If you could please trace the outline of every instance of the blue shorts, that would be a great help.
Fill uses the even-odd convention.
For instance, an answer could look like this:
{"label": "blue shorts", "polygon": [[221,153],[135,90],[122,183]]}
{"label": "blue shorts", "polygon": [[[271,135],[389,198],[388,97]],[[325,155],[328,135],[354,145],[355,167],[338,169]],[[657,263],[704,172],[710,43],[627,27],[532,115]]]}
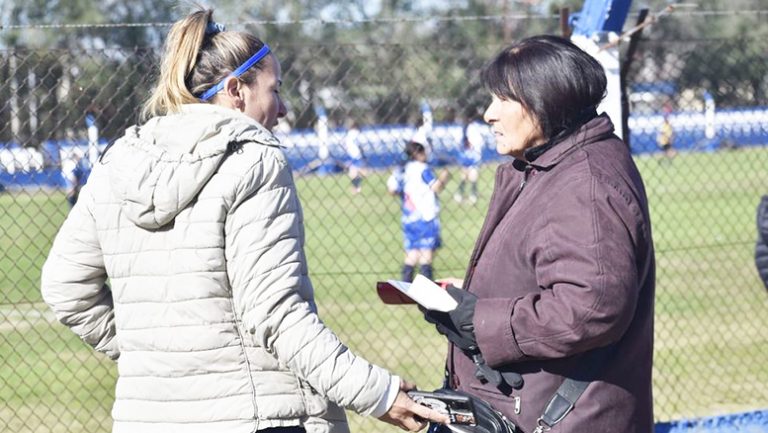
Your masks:
{"label": "blue shorts", "polygon": [[404,247],[405,251],[422,249],[435,250],[441,246],[440,229],[439,219],[436,218],[430,221],[417,221],[403,225]]}
{"label": "blue shorts", "polygon": [[475,167],[480,164],[481,158],[477,154],[468,152],[462,152],[459,156],[458,163],[459,161],[460,166],[467,168],[471,167]]}

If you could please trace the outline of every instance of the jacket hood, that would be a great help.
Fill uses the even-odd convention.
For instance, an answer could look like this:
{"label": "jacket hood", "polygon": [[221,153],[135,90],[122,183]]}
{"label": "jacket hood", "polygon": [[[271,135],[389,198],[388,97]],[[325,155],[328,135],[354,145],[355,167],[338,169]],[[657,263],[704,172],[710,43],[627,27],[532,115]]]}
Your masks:
{"label": "jacket hood", "polygon": [[273,146],[279,146],[279,142],[272,133],[250,118],[234,110],[210,104],[192,104],[183,106],[179,113],[152,118],[145,125],[128,127],[124,136],[115,142],[104,155],[101,162],[109,174],[111,185],[125,215],[138,226],[147,229],[156,229],[169,223],[188,205],[194,200],[228,154],[231,143],[250,141]]}

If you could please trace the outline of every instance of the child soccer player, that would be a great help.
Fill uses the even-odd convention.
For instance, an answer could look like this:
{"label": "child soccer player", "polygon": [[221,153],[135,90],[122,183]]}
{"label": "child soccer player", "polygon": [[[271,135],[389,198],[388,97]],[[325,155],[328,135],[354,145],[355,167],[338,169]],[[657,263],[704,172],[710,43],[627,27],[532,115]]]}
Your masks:
{"label": "child soccer player", "polygon": [[402,272],[402,281],[413,281],[415,267],[419,265],[419,273],[428,278],[433,280],[433,271],[432,264],[435,252],[441,245],[439,214],[440,208],[437,194],[443,189],[451,174],[443,168],[437,176],[426,162],[427,156],[424,145],[411,140],[406,146],[405,152],[408,160],[404,167],[395,171],[387,181],[387,187],[390,194],[400,196],[402,201],[402,224],[404,241],[405,257]]}

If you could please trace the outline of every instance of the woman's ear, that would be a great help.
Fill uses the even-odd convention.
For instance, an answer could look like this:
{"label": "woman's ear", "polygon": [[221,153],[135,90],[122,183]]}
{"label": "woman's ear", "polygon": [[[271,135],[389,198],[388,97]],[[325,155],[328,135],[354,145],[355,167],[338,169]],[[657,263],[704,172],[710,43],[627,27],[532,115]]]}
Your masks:
{"label": "woman's ear", "polygon": [[225,82],[224,87],[224,91],[226,100],[228,101],[227,105],[232,108],[242,111],[244,107],[244,103],[241,94],[241,82],[238,78],[234,77],[228,77]]}
{"label": "woman's ear", "polygon": [[240,98],[240,80],[235,77],[228,77],[225,82],[224,89],[226,95],[230,98]]}

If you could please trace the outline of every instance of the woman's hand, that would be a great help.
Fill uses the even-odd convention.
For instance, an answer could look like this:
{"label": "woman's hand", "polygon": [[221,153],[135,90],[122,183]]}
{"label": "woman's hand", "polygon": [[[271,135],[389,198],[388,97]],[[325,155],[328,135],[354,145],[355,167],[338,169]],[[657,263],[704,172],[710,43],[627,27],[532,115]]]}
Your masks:
{"label": "woman's hand", "polygon": [[429,421],[444,424],[450,423],[448,417],[425,406],[419,404],[414,401],[404,392],[416,388],[413,384],[402,380],[400,390],[391,408],[383,415],[379,418],[380,420],[399,427],[404,430],[415,432],[425,428]]}
{"label": "woman's hand", "polygon": [[474,354],[479,350],[477,341],[474,332],[474,314],[477,300],[477,296],[462,289],[450,285],[445,289],[457,302],[457,307],[448,312],[444,312],[420,308],[426,320],[436,326],[438,332],[446,336],[450,342],[469,354]]}

